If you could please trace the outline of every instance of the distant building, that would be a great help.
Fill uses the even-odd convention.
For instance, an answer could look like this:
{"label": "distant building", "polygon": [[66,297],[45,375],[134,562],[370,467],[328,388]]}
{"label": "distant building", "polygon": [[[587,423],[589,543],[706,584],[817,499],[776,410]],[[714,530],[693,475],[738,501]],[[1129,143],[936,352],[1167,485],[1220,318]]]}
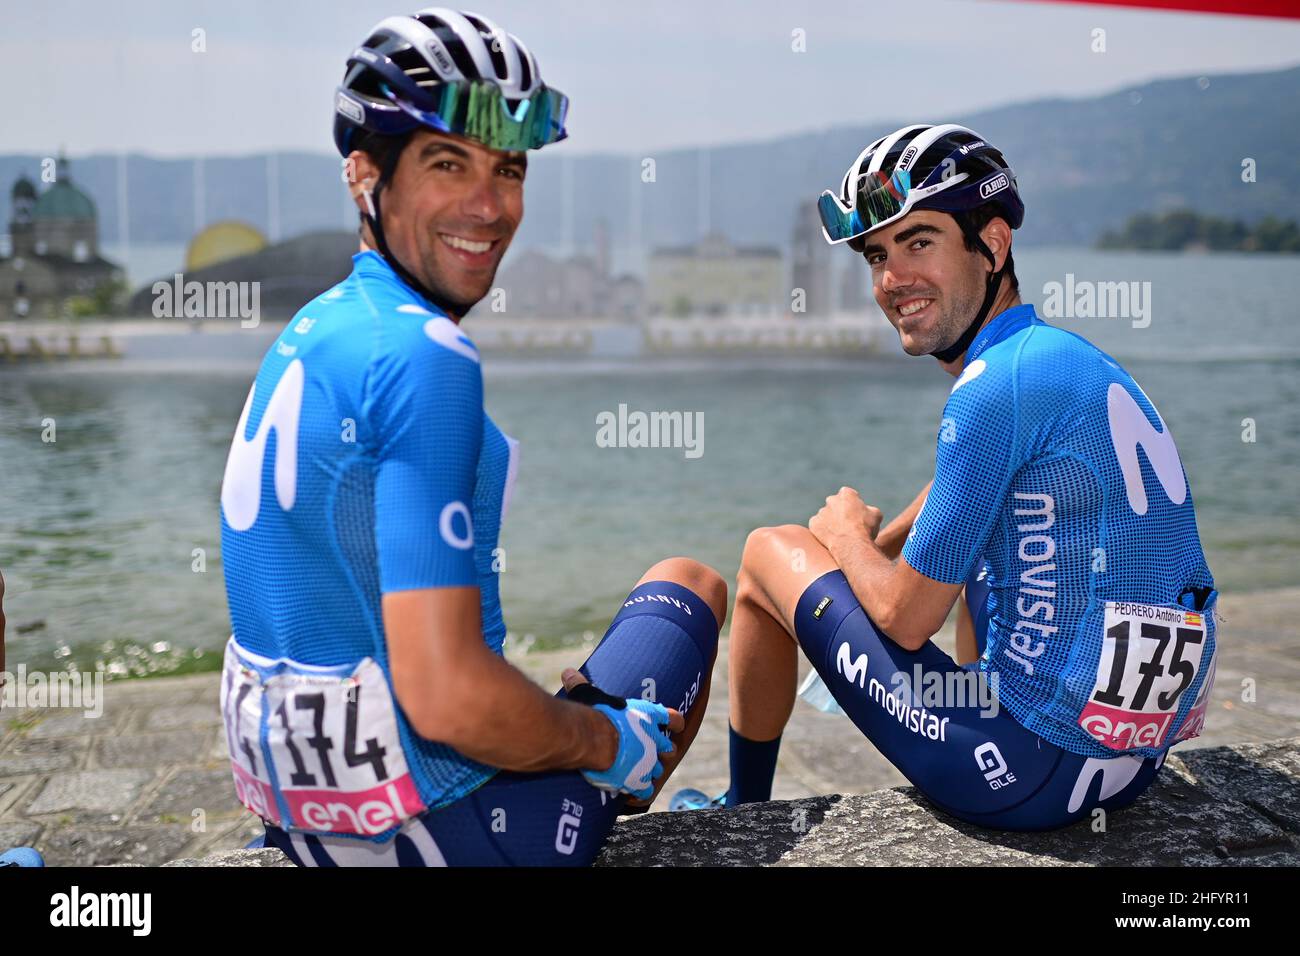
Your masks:
{"label": "distant building", "polygon": [[754,315],[777,314],[790,308],[784,281],[784,265],[781,252],[774,247],[736,247],[724,236],[712,232],[694,246],[656,249],[651,254],[648,267],[647,302],[650,315]]}
{"label": "distant building", "polygon": [[40,194],[31,180],[21,175],[11,188],[12,211],[9,226],[9,254],[0,258],[0,318],[53,317],[63,313],[68,299],[91,296],[109,284],[125,282],[123,270],[99,255],[97,211],[92,199],[72,183],[66,158],[60,157],[56,164],[56,181]]}
{"label": "distant building", "polygon": [[837,250],[826,242],[816,205],[802,200],[796,208],[791,244],[792,269],[791,276],[792,297],[799,294],[793,290],[803,290],[803,311],[795,315],[824,316],[833,312],[832,254]]}
{"label": "distant building", "polygon": [[[182,282],[234,288],[234,284],[256,285],[261,316],[269,318],[289,318],[308,302],[348,277],[352,268],[351,257],[359,250],[357,231],[330,231],[309,233],[230,258],[223,257],[230,249],[223,249],[215,262],[209,265],[159,277],[136,290],[127,304],[127,313],[133,317],[158,317],[154,307],[160,303],[160,293],[154,292],[159,283],[174,288],[179,273]],[[184,313],[165,316],[171,318],[213,319],[230,317],[222,314],[207,314],[206,310],[192,312],[187,309]]]}
{"label": "distant building", "polygon": [[[527,249],[516,256],[498,275],[495,288],[505,291],[504,314],[510,316],[528,316],[566,318],[594,317],[599,318],[636,318],[644,312],[644,284],[632,275],[611,276],[608,232],[603,223],[597,222],[595,234],[595,251],[593,256],[582,255],[561,259],[536,249]],[[489,314],[494,306],[491,293],[475,311],[475,315]]]}
{"label": "distant building", "polygon": [[872,300],[870,293],[870,270],[862,256],[848,259],[842,266],[839,307],[842,311],[855,313],[867,310]]}

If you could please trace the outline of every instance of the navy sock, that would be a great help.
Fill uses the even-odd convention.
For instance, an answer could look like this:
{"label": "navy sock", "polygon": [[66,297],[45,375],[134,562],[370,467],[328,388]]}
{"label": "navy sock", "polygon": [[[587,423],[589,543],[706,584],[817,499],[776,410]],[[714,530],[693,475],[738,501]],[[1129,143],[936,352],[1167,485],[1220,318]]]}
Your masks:
{"label": "navy sock", "polygon": [[730,786],[726,796],[726,805],[730,807],[746,803],[770,800],[781,737],[768,741],[755,741],[747,739],[729,726]]}

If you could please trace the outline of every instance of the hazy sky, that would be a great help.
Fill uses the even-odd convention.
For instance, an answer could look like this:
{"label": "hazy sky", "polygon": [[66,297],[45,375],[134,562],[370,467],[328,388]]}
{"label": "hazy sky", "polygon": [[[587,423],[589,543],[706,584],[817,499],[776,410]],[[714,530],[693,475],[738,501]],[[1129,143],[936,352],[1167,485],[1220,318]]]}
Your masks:
{"label": "hazy sky", "polygon": [[[1300,64],[1300,22],[993,0],[696,0],[664,2],[541,0],[475,0],[469,7],[523,38],[538,58],[545,79],[571,96],[570,143],[559,147],[579,152],[642,151],[770,137],[826,126],[905,117],[933,123],[978,108],[1055,95],[1075,97],[1112,91],[1159,77],[1257,71]],[[384,16],[417,8],[398,0],[135,0],[122,3],[42,0],[6,6],[0,53],[9,82],[0,134],[0,151],[49,153],[62,146],[72,155],[124,149],[163,156],[248,153],[271,149],[330,151],[331,98],[348,54]],[[1092,53],[1092,29],[1106,29],[1106,53]],[[206,53],[191,52],[192,30],[206,31]],[[803,31],[807,52],[791,50],[795,30]]]}

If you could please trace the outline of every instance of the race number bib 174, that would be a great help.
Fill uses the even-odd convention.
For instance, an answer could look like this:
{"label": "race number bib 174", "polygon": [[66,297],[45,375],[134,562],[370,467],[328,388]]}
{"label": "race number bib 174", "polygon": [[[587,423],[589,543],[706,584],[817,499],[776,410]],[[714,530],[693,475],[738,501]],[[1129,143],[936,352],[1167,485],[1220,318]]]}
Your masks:
{"label": "race number bib 174", "polygon": [[1106,602],[1104,620],[1104,638],[1093,691],[1077,722],[1087,733],[1105,747],[1118,751],[1160,747],[1167,739],[1185,693],[1194,683],[1200,668],[1207,636],[1205,617],[1214,611],[1194,612],[1176,607],[1142,605],[1125,602]]}
{"label": "race number bib 174", "polygon": [[243,651],[232,638],[228,643],[222,685],[222,708],[238,798],[251,811],[282,828],[324,833],[378,836],[425,810],[404,755],[388,683],[378,663],[367,657],[353,668],[309,668],[287,660],[271,661]]}

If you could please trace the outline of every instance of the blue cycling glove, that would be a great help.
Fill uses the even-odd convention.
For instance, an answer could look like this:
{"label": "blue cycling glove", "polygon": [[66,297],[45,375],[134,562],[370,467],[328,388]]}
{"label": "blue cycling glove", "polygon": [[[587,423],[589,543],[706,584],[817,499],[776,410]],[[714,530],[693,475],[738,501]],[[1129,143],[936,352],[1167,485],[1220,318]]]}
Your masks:
{"label": "blue cycling glove", "polygon": [[592,785],[602,790],[628,793],[640,800],[653,795],[653,781],[663,775],[663,767],[657,754],[673,752],[673,745],[667,734],[669,712],[663,705],[635,698],[623,699],[608,694],[586,682],[567,692],[568,699],[594,707],[613,723],[619,735],[618,751],[612,767],[604,771],[582,770],[583,776]]}

